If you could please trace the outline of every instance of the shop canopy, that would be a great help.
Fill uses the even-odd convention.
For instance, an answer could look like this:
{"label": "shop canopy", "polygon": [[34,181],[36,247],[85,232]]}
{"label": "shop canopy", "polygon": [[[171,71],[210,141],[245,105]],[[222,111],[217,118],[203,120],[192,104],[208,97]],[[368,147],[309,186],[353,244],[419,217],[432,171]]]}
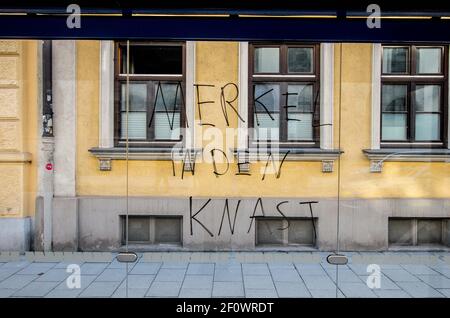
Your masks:
{"label": "shop canopy", "polygon": [[[0,38],[81,39],[141,39],[214,40],[272,40],[370,42],[450,42],[450,1],[430,0],[418,2],[377,0],[355,1],[320,0],[243,0],[239,1],[193,0],[188,1],[156,0],[139,1],[135,0],[89,0],[51,1],[3,0],[0,4]],[[68,18],[68,5],[75,3],[81,8],[80,28],[69,28],[66,23]],[[380,28],[367,26],[367,17],[373,12],[367,9],[374,2],[381,10]]]}

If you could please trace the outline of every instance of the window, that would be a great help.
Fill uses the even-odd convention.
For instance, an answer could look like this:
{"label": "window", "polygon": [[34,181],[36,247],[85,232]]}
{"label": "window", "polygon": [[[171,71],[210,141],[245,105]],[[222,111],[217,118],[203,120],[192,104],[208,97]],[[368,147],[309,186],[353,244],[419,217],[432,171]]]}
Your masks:
{"label": "window", "polygon": [[[128,219],[128,242],[134,244],[165,244],[180,245],[182,240],[181,217],[177,217],[129,216]],[[122,218],[122,243],[125,244],[126,240],[126,219],[124,215]]]}
{"label": "window", "polygon": [[388,223],[389,239],[389,245],[396,245],[413,246],[418,245],[449,245],[448,228],[450,223],[447,219],[435,218],[390,218]]}
{"label": "window", "polygon": [[411,46],[383,46],[382,61],[381,112],[381,141],[383,146],[397,146],[420,145],[442,147],[444,143],[444,136],[446,129],[447,96],[446,92],[447,82],[446,60],[447,50],[444,46]]}
{"label": "window", "polygon": [[[116,127],[116,145],[123,145],[128,136],[131,145],[154,147],[169,147],[182,139],[182,130],[185,120],[184,94],[185,90],[185,43],[151,43],[131,42],[128,50],[126,43],[116,43],[116,50]],[[127,106],[127,70],[129,75],[128,98]]]}
{"label": "window", "polygon": [[314,44],[308,45],[282,44],[276,45],[254,44],[249,46],[249,127],[253,129],[252,142],[258,144],[267,143],[276,144],[280,147],[319,147],[320,112],[319,97],[319,85],[320,81],[319,74],[319,55],[320,45]]}
{"label": "window", "polygon": [[289,218],[288,220],[280,218],[271,218],[266,217],[262,218],[257,218],[256,223],[256,245],[279,245],[290,246],[295,245],[314,246],[316,241],[316,218],[313,222],[311,219],[301,219]]}

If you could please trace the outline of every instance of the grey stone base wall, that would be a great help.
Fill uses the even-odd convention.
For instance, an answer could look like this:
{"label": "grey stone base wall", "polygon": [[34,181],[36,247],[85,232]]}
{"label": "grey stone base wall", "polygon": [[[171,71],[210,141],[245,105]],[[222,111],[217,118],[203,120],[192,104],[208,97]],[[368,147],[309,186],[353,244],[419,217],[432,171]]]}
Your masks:
{"label": "grey stone base wall", "polygon": [[[179,249],[204,251],[225,250],[255,250],[255,221],[251,219],[256,206],[255,216],[261,217],[263,212],[257,198],[242,198],[234,221],[236,208],[239,198],[229,198],[228,202],[231,224],[225,209],[225,198],[200,198],[192,198],[192,208],[188,197],[131,197],[128,202],[129,208],[129,215],[182,216],[182,245]],[[113,251],[122,249],[121,216],[126,214],[126,197],[55,197],[53,204],[53,247],[55,251]],[[388,246],[388,217],[433,217],[450,218],[450,200],[434,199],[341,199],[339,213],[339,241],[341,250],[364,251],[386,250]],[[318,201],[312,205],[314,218],[317,218],[317,236],[316,249],[326,251],[335,250],[337,245],[337,200],[316,198],[261,198],[265,217],[281,217],[279,210],[287,217],[296,217],[307,218],[311,216],[308,204],[300,204],[301,202]],[[165,247],[157,246],[140,246],[144,250],[158,250]]]}
{"label": "grey stone base wall", "polygon": [[31,217],[26,217],[24,218],[0,218],[0,251],[17,251],[22,252],[30,250],[31,234]]}

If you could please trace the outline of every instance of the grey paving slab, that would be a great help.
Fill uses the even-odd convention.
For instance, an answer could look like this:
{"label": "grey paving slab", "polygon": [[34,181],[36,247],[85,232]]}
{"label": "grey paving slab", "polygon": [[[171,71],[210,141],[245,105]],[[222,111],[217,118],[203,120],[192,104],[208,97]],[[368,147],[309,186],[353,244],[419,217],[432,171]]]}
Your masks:
{"label": "grey paving slab", "polygon": [[24,287],[30,283],[38,277],[38,275],[14,275],[4,280],[0,283],[0,289],[4,288],[5,289],[20,289]]}
{"label": "grey paving slab", "polygon": [[[80,290],[83,290],[89,286],[97,277],[96,275],[81,275],[80,278]],[[64,281],[57,285],[55,289],[64,290],[72,290],[77,288],[69,288],[65,279]]]}
{"label": "grey paving slab", "polygon": [[248,276],[251,275],[270,275],[270,272],[267,264],[264,263],[260,264],[256,263],[253,263],[249,264],[242,264],[242,268],[243,274]]}
{"label": "grey paving slab", "polygon": [[364,283],[352,282],[341,282],[343,283],[339,283],[339,288],[347,298],[374,298],[378,296]]}
{"label": "grey paving slab", "polygon": [[169,269],[161,268],[155,278],[155,281],[162,281],[166,282],[183,281],[186,271],[186,269]]}
{"label": "grey paving slab", "polygon": [[276,290],[280,298],[306,298],[311,297],[311,294],[306,287],[304,283],[294,282],[275,282]]}
{"label": "grey paving slab", "polygon": [[187,289],[211,289],[213,284],[213,276],[211,275],[186,275],[183,282],[182,287],[182,288]]}
{"label": "grey paving slab", "polygon": [[187,262],[163,262],[162,267],[164,269],[187,269],[189,263]]}
{"label": "grey paving slab", "polygon": [[108,264],[109,263],[85,263],[80,267],[81,273],[81,275],[98,275],[102,272],[104,271]]}
{"label": "grey paving slab", "polygon": [[290,282],[301,281],[301,280],[300,276],[296,270],[292,268],[280,269],[275,268],[271,268],[270,270],[273,280],[279,282],[285,281],[286,282]]}
{"label": "grey paving slab", "polygon": [[2,269],[9,268],[24,268],[31,264],[29,261],[12,261],[7,263],[2,266]]}
{"label": "grey paving slab", "polygon": [[0,268],[0,282],[4,280],[19,271],[20,271],[20,268]]}
{"label": "grey paving slab", "polygon": [[442,275],[417,275],[418,278],[427,284],[434,288],[439,289],[450,289],[450,279]]}
{"label": "grey paving slab", "polygon": [[47,294],[46,293],[45,298],[74,298],[78,297],[83,290],[84,289],[69,289],[63,290],[65,289],[58,289],[56,288],[52,290]]}
{"label": "grey paving slab", "polygon": [[248,276],[244,275],[244,285],[246,289],[274,289],[274,284],[271,276],[264,276],[260,275],[256,276]]}
{"label": "grey paving slab", "polygon": [[179,291],[180,293],[181,285],[182,284],[180,281],[176,282],[170,282],[154,281],[151,286],[146,295],[146,297],[178,297]]}
{"label": "grey paving slab", "polygon": [[432,269],[441,274],[447,277],[448,278],[450,278],[450,267],[446,266],[433,266]]}
{"label": "grey paving slab", "polygon": [[5,298],[10,296],[16,292],[18,290],[16,289],[12,289],[0,288],[0,298]]}
{"label": "grey paving slab", "polygon": [[214,273],[214,263],[190,263],[188,266],[186,275],[213,275]]}
{"label": "grey paving slab", "polygon": [[[380,288],[378,289],[387,290],[399,290],[400,288],[397,284],[393,282],[390,278],[384,275],[381,275],[380,280]],[[361,279],[363,283],[365,283],[367,286],[367,280],[369,276],[360,276]],[[370,280],[370,282],[373,282],[373,280]]]}
{"label": "grey paving slab", "polygon": [[79,297],[109,297],[114,293],[118,286],[119,286],[120,282],[99,282],[93,281],[87,288],[83,290]]}
{"label": "grey paving slab", "polygon": [[240,282],[214,282],[213,287],[212,296],[215,297],[244,297],[244,291],[243,284]]}
{"label": "grey paving slab", "polygon": [[430,267],[425,265],[402,265],[402,267],[410,273],[414,275],[434,275],[438,274],[437,272]]}
{"label": "grey paving slab", "polygon": [[42,281],[43,282],[47,281],[50,282],[54,281],[59,282],[60,282],[66,279],[71,273],[67,273],[65,269],[50,269],[44,274],[39,276],[36,280],[38,282]]}
{"label": "grey paving slab", "polygon": [[382,273],[387,276],[395,282],[419,282],[419,279],[415,276],[411,274],[407,271],[403,269],[382,269]]}
{"label": "grey paving slab", "polygon": [[77,265],[81,267],[84,263],[85,262],[76,261],[70,262],[72,261],[64,261],[56,264],[53,268],[54,269],[67,269],[68,266],[73,264]]}
{"label": "grey paving slab", "polygon": [[450,298],[450,289],[438,289],[439,292],[448,298]]}
{"label": "grey paving slab", "polygon": [[163,263],[154,263],[140,262],[136,264],[130,272],[130,274],[157,274],[157,273],[160,268],[162,264]]}
{"label": "grey paving slab", "polygon": [[336,287],[335,283],[327,276],[307,275],[303,275],[302,278],[305,283],[307,287],[310,291],[314,289],[314,290],[319,289],[330,289],[334,290]]}
{"label": "grey paving slab", "polygon": [[121,282],[126,276],[126,270],[122,269],[114,268],[106,268],[96,279],[96,281],[101,282]]}
{"label": "grey paving slab", "polygon": [[353,271],[348,269],[344,270],[339,269],[338,271],[334,270],[327,270],[327,272],[330,278],[335,282],[336,280],[336,272],[338,275],[337,279],[339,283],[344,282],[361,282],[361,280]]}
{"label": "grey paving slab", "polygon": [[242,271],[241,267],[235,267],[221,268],[216,266],[215,272],[214,275],[214,281],[223,282],[242,282],[243,278],[242,275]]}
{"label": "grey paving slab", "polygon": [[155,277],[155,275],[128,275],[121,283],[120,287],[118,288],[125,288],[128,286],[129,289],[140,289],[142,288],[149,289],[149,288]]}
{"label": "grey paving slab", "polygon": [[57,264],[55,263],[31,263],[18,272],[18,274],[23,275],[32,275],[44,273],[51,269],[52,268]]}
{"label": "grey paving slab", "polygon": [[278,295],[275,289],[245,289],[245,294],[246,298],[278,298]]}
{"label": "grey paving slab", "polygon": [[141,298],[145,297],[148,288],[118,288],[111,297],[114,298]]}
{"label": "grey paving slab", "polygon": [[212,288],[210,289],[198,289],[182,288],[179,294],[179,297],[182,298],[210,298],[212,295]]}
{"label": "grey paving slab", "polygon": [[58,282],[31,282],[31,283],[22,288],[12,295],[14,297],[43,297],[53,289],[57,286]]}
{"label": "grey paving slab", "polygon": [[364,264],[349,264],[348,267],[356,274],[362,276],[368,275],[370,273],[367,271],[368,265]]}
{"label": "grey paving slab", "polygon": [[295,266],[300,275],[326,275],[326,273],[323,267],[319,264],[302,264],[296,263]]}
{"label": "grey paving slab", "polygon": [[398,285],[406,292],[412,296],[416,298],[429,298],[431,297],[436,298],[444,297],[443,295],[436,290],[425,283],[420,281],[416,282],[398,282]]}
{"label": "grey paving slab", "polygon": [[411,298],[411,296],[404,291],[399,289],[400,290],[392,290],[378,289],[374,289],[373,291],[378,297],[383,298]]}
{"label": "grey paving slab", "polygon": [[336,298],[336,294],[337,296],[337,298],[345,298],[345,296],[339,290],[337,294],[336,293],[336,289],[314,289],[309,291],[311,292],[313,298]]}

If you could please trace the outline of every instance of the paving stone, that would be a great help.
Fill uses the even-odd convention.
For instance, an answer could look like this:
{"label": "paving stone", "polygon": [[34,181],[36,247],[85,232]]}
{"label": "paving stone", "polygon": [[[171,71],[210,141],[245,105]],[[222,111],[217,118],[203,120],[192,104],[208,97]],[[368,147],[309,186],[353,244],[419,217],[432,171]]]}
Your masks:
{"label": "paving stone", "polygon": [[243,284],[240,282],[214,282],[213,287],[212,296],[215,297],[244,297],[244,291]]}
{"label": "paving stone", "polygon": [[[381,275],[380,280],[380,288],[376,288],[378,289],[385,290],[399,290],[400,288],[397,284],[393,282],[390,278],[384,275]],[[370,276],[360,276],[361,279],[363,283],[367,285],[367,278]]]}
{"label": "paving stone", "polygon": [[56,263],[32,263],[27,266],[18,272],[18,274],[23,275],[34,275],[44,273],[46,272],[56,265]]}
{"label": "paving stone", "polygon": [[146,295],[146,297],[178,297],[178,295],[180,291],[181,286],[181,282],[166,282],[154,281],[151,286]]}
{"label": "paving stone", "polygon": [[411,296],[404,291],[399,289],[400,290],[391,290],[379,289],[375,289],[373,290],[376,295],[381,298],[411,298]]}
{"label": "paving stone", "polygon": [[81,271],[81,275],[98,275],[104,271],[108,264],[109,263],[85,263],[80,267]]}
{"label": "paving stone", "polygon": [[223,282],[242,282],[243,278],[242,275],[242,271],[241,267],[227,268],[221,268],[216,266],[215,272],[214,275],[214,281]]}
{"label": "paving stone", "polygon": [[96,275],[81,275],[80,278],[80,287],[79,289],[75,288],[69,288],[67,284],[67,280],[65,280],[57,286],[56,287],[55,289],[62,290],[72,290],[76,289],[81,291],[88,287],[97,277]]}
{"label": "paving stone", "polygon": [[442,275],[417,275],[418,278],[427,284],[434,288],[439,289],[450,289],[450,279]]}
{"label": "paving stone", "polygon": [[410,273],[414,275],[437,275],[438,273],[434,270],[428,266],[424,265],[402,265],[402,267]]}
{"label": "paving stone", "polygon": [[16,289],[11,289],[1,288],[0,291],[0,298],[6,298],[10,296],[16,292],[18,290]]}
{"label": "paving stone", "polygon": [[336,287],[335,283],[327,276],[307,275],[302,276],[302,277],[307,287],[310,291],[314,289],[329,289],[334,290]]}
{"label": "paving stone", "polygon": [[245,289],[245,297],[248,298],[279,298],[275,289]]}
{"label": "paving stone", "polygon": [[[336,298],[336,289],[314,289],[309,291],[311,292],[313,298]],[[343,292],[338,291],[337,298],[345,298],[345,296],[341,293]]]}
{"label": "paving stone", "polygon": [[114,293],[118,286],[119,286],[120,282],[100,282],[94,281],[85,289],[83,291],[79,296],[82,297],[109,297]]}
{"label": "paving stone", "polygon": [[84,289],[68,289],[66,290],[62,289],[58,289],[56,288],[52,290],[47,294],[46,293],[45,298],[74,298],[78,297],[83,290]]}
{"label": "paving stone", "polygon": [[311,295],[304,283],[292,282],[275,282],[276,289],[279,297],[284,298],[307,298],[311,297]]}
{"label": "paving stone", "polygon": [[[338,273],[338,277],[337,278],[339,283],[344,282],[352,282],[356,283],[361,282],[361,280],[353,271],[346,269],[348,270],[343,270],[339,269],[337,273]],[[327,270],[327,272],[329,276],[335,283],[336,279],[336,270]]]}
{"label": "paving stone", "polygon": [[212,263],[190,263],[188,266],[187,273],[185,274],[190,275],[213,275],[214,273],[214,264]]}
{"label": "paving stone", "polygon": [[148,288],[118,288],[111,297],[114,298],[141,298],[145,297],[146,291],[147,293]]}
{"label": "paving stone", "polygon": [[44,296],[57,286],[58,282],[31,282],[31,283],[27,285],[12,295],[12,296],[17,297],[42,297]]}
{"label": "paving stone", "polygon": [[162,267],[160,268],[165,269],[187,269],[188,265],[188,263],[186,262],[163,262]]}
{"label": "paving stone", "polygon": [[45,282],[44,281],[52,282],[53,281],[60,282],[66,279],[72,273],[67,273],[65,269],[50,269],[44,274],[40,276],[36,279],[37,282],[41,281]]}
{"label": "paving stone", "polygon": [[8,262],[2,266],[2,269],[11,268],[17,268],[19,269],[24,268],[30,265],[31,263],[28,261],[14,261],[12,262]]}
{"label": "paving stone", "polygon": [[70,265],[77,265],[81,267],[84,263],[84,262],[77,261],[72,262],[68,261],[65,261],[58,263],[52,268],[55,269],[68,269],[66,268]]}
{"label": "paving stone", "polygon": [[254,275],[270,275],[270,272],[268,267],[267,264],[242,264],[242,268],[243,274],[247,276]]}
{"label": "paving stone", "polygon": [[347,298],[374,298],[378,296],[364,283],[351,282],[340,282],[338,285],[340,290],[342,291]]}
{"label": "paving stone", "polygon": [[130,274],[157,274],[161,266],[161,263],[147,263],[141,262],[137,264],[136,264],[130,272]]}
{"label": "paving stone", "polygon": [[123,269],[110,269],[106,268],[96,279],[96,281],[101,282],[121,282],[126,276],[126,271]]}
{"label": "paving stone", "polygon": [[438,289],[439,292],[448,298],[450,298],[450,289]]}
{"label": "paving stone", "polygon": [[280,281],[290,282],[301,281],[300,276],[296,270],[294,269],[289,268],[283,269],[272,269],[271,267],[270,271],[273,279],[275,281],[282,282]]}
{"label": "paving stone", "polygon": [[210,298],[212,295],[212,288],[210,289],[200,289],[182,288],[179,295],[179,298]]}
{"label": "paving stone", "polygon": [[384,269],[383,268],[382,273],[387,276],[395,282],[419,282],[419,279],[407,271],[403,269]]}
{"label": "paving stone", "polygon": [[213,284],[213,276],[211,275],[186,275],[183,282],[182,288],[187,289],[211,289]]}
{"label": "paving stone", "polygon": [[125,277],[125,278],[122,282],[119,288],[126,288],[127,285],[129,289],[140,289],[145,288],[147,291],[156,276],[154,275],[129,275]]}
{"label": "paving stone", "polygon": [[0,268],[0,282],[6,279],[17,272],[20,271],[20,268],[3,268],[5,269]]}
{"label": "paving stone", "polygon": [[38,275],[14,275],[4,280],[0,283],[0,289],[20,289],[24,287],[30,283],[38,277]]}
{"label": "paving stone", "polygon": [[156,276],[155,281],[164,281],[166,282],[183,281],[186,271],[186,269],[162,269],[161,268]]}
{"label": "paving stone", "polygon": [[260,275],[256,276],[244,276],[244,285],[246,289],[272,289],[274,288],[274,284],[272,280],[271,276],[265,276]]}
{"label": "paving stone", "polygon": [[425,283],[420,281],[416,282],[398,282],[398,285],[406,292],[412,296],[416,298],[437,297],[444,297],[443,295],[436,290]]}
{"label": "paving stone", "polygon": [[326,273],[323,267],[319,264],[300,264],[296,263],[295,266],[300,275],[326,275]]}

